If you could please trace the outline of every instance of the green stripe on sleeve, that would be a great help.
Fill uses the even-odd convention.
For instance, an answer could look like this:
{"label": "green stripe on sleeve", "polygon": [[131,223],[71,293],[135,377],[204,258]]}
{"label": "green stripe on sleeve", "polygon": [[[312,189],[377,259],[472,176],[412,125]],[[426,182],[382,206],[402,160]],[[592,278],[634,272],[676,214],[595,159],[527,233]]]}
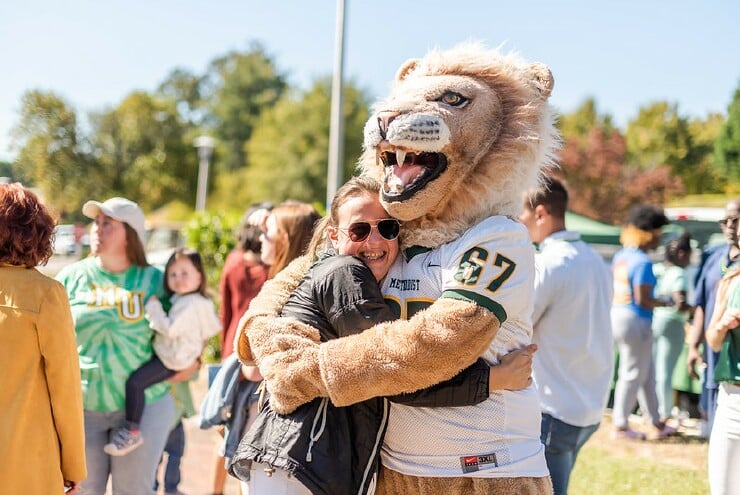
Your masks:
{"label": "green stripe on sleeve", "polygon": [[451,299],[461,300],[477,304],[485,308],[494,313],[494,314],[502,325],[506,320],[507,316],[505,309],[498,303],[475,292],[464,290],[447,290],[442,293],[441,297]]}

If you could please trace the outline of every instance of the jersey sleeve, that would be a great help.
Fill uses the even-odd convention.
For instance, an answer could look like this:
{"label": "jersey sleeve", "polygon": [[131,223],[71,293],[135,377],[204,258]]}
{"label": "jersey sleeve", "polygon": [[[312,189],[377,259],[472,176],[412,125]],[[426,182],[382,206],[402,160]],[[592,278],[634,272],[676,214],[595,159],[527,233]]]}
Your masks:
{"label": "jersey sleeve", "polygon": [[501,324],[506,320],[508,314],[526,312],[532,295],[534,274],[534,249],[524,226],[512,220],[502,217],[492,217],[466,232],[461,238],[442,247],[443,284],[441,297],[469,301],[484,307],[495,314]]}

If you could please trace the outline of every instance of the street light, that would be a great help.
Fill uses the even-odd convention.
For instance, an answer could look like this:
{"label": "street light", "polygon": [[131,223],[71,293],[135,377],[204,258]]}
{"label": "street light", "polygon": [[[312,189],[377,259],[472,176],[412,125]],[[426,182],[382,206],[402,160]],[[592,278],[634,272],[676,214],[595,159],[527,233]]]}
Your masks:
{"label": "street light", "polygon": [[344,55],[345,9],[345,0],[337,0],[335,43],[335,54],[332,84],[330,128],[328,169],[327,176],[326,206],[328,211],[335,193],[343,181],[344,130],[343,107],[343,77]]}
{"label": "street light", "polygon": [[211,158],[215,143],[214,139],[208,136],[199,136],[194,141],[194,145],[198,150],[199,163],[197,189],[196,204],[195,208],[197,212],[201,212],[205,210],[210,157]]}

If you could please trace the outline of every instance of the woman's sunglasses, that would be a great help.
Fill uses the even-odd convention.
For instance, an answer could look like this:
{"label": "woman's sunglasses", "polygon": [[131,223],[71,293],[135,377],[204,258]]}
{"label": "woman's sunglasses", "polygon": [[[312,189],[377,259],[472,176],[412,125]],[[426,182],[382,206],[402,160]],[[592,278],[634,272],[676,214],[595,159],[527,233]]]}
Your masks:
{"label": "woman's sunglasses", "polygon": [[366,240],[371,233],[373,228],[377,228],[380,235],[387,240],[393,240],[397,238],[400,232],[400,222],[395,219],[385,219],[377,221],[374,225],[368,222],[356,222],[351,224],[346,228],[337,228],[346,234],[352,242],[362,242]]}

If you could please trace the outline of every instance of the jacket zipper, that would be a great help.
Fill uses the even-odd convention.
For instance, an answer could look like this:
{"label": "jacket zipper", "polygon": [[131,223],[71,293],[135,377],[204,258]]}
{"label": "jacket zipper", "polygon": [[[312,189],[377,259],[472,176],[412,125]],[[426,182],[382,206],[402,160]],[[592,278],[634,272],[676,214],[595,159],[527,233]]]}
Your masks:
{"label": "jacket zipper", "polygon": [[[363,474],[363,478],[358,491],[358,495],[362,495],[364,487],[369,476],[370,476],[374,461],[378,454],[383,436],[385,432],[389,409],[389,403],[387,399],[383,399],[383,410],[380,427],[377,432],[373,450],[368,460],[368,463]],[[374,493],[375,485],[368,488],[368,493]]]}
{"label": "jacket zipper", "polygon": [[[306,462],[312,462],[312,449],[315,442],[319,440],[326,426],[327,413],[329,398],[322,398],[317,412],[314,418],[310,434],[310,441],[306,457]],[[320,425],[317,431],[317,427],[320,421]]]}

